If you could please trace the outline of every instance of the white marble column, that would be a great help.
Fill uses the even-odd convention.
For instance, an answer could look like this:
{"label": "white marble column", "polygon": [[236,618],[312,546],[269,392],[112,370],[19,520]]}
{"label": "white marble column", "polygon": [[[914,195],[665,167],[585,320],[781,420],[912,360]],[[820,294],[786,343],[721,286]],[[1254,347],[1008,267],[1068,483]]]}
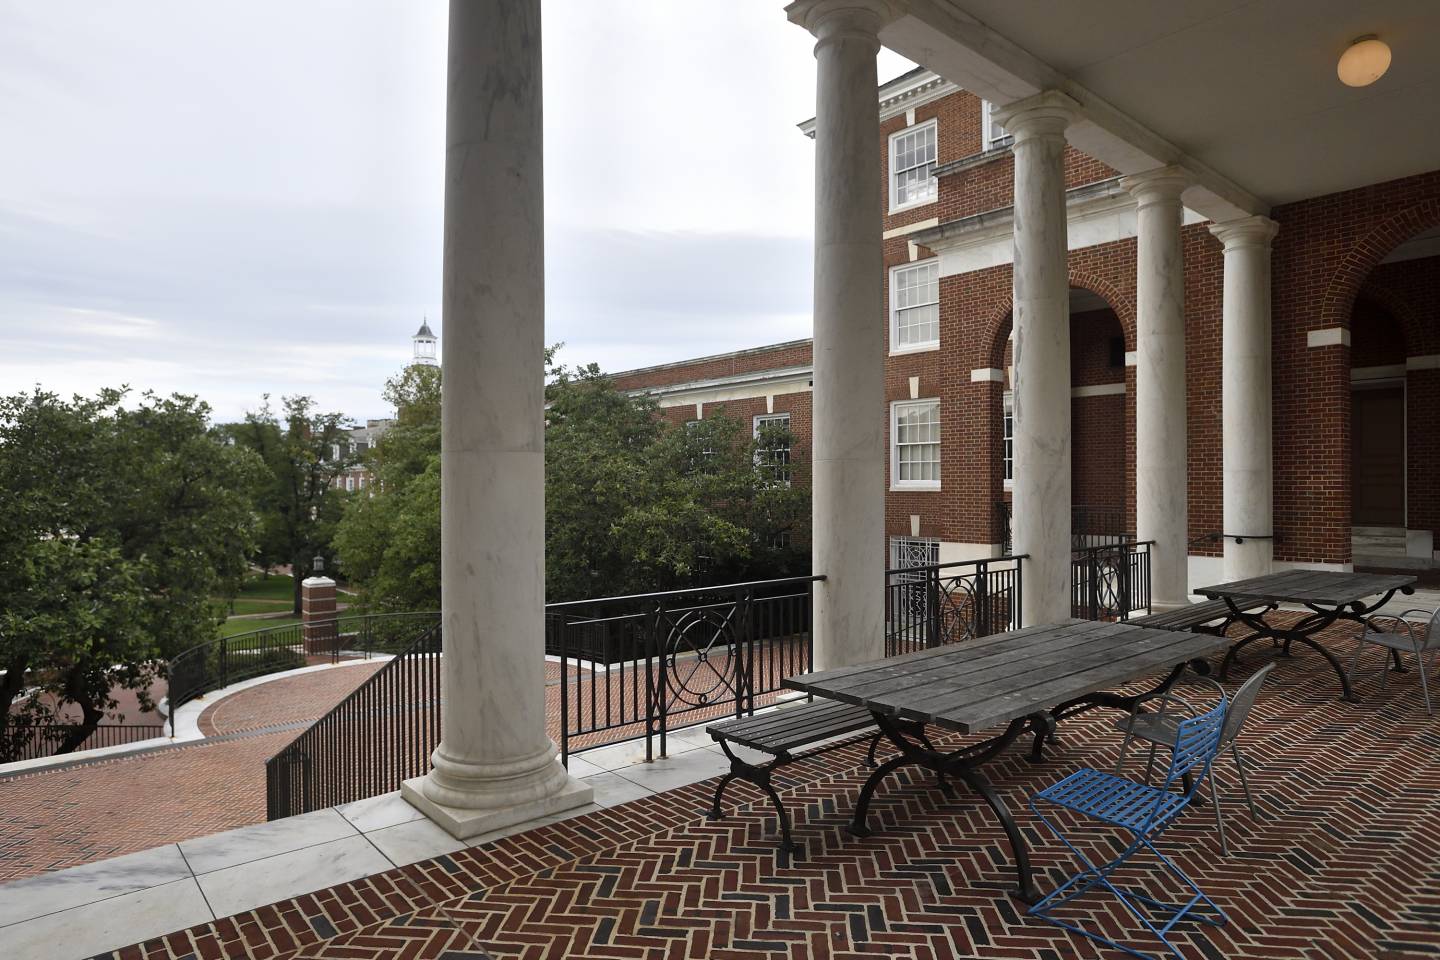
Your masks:
{"label": "white marble column", "polygon": [[1052,622],[1071,616],[1071,404],[1067,219],[1063,162],[1066,127],[1077,117],[1078,104],[1062,92],[1047,91],[997,110],[996,118],[1014,138],[1014,185],[1013,352],[1014,470],[1012,532],[1014,551],[1028,556],[1023,572],[1022,621],[1026,626]]}
{"label": "white marble column", "polygon": [[803,25],[817,37],[816,188],[812,482],[812,552],[814,573],[827,577],[815,590],[813,640],[815,668],[824,669],[883,657],[885,541],[884,513],[885,423],[883,328],[882,191],[877,90],[878,30],[892,13],[888,4],[871,0],[804,0],[786,7],[791,20]]}
{"label": "white marble column", "polygon": [[1222,381],[1224,576],[1227,581],[1263,575],[1271,572],[1273,535],[1272,493],[1271,242],[1279,226],[1267,217],[1254,216],[1212,225],[1211,231],[1224,245]]}
{"label": "white marble column", "polygon": [[404,797],[457,837],[474,836],[590,802],[591,788],[569,778],[546,731],[543,642],[544,566],[543,348],[544,338],[541,32],[540,0],[510,0],[500,3],[453,0],[450,4],[443,283],[444,329],[442,433],[442,738],[427,776],[403,784]]}
{"label": "white marble column", "polygon": [[1136,518],[1138,539],[1154,541],[1151,556],[1152,604],[1158,610],[1172,609],[1188,602],[1188,541],[1186,364],[1183,257],[1180,233],[1182,218],[1181,192],[1189,185],[1189,177],[1179,168],[1168,167],[1125,178],[1122,183],[1137,200]]}

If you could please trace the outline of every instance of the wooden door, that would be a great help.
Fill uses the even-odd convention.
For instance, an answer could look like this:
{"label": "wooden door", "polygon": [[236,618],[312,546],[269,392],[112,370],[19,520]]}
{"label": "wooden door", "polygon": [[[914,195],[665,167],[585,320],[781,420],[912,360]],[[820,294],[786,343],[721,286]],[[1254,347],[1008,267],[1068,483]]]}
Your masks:
{"label": "wooden door", "polygon": [[1358,526],[1405,527],[1405,395],[1403,385],[1354,389],[1352,395],[1351,446],[1353,524]]}

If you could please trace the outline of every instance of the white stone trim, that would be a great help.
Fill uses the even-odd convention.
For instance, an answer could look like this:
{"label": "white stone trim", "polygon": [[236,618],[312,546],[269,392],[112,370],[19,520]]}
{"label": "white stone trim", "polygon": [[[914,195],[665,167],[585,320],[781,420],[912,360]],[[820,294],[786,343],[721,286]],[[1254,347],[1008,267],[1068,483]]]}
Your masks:
{"label": "white stone trim", "polygon": [[1128,367],[1133,367],[1138,365],[1138,351],[1127,351],[1124,356],[1124,364]]}
{"label": "white stone trim", "polygon": [[[1135,237],[1138,231],[1136,202],[1127,192],[1120,189],[1117,183],[1112,190],[1093,183],[1077,189],[1067,200],[1067,250],[1076,250]],[[1014,263],[1013,209],[1006,208],[972,218],[974,226],[953,236],[918,240],[941,257],[940,277],[944,278]],[[1204,217],[1187,208],[1183,208],[1183,224],[1205,223]],[[1082,194],[1087,188],[1102,195],[1088,196]]]}
{"label": "white stone trim", "polygon": [[1307,347],[1315,348],[1338,345],[1349,346],[1351,342],[1350,331],[1342,327],[1334,327],[1317,330],[1307,331]]}
{"label": "white stone trim", "polygon": [[810,391],[814,368],[807,365],[657,386],[635,388],[625,391],[632,396],[653,396],[661,408],[665,408],[730,400],[753,398],[760,395],[776,396]]}
{"label": "white stone trim", "polygon": [[1123,382],[1073,387],[1070,395],[1075,398],[1104,396],[1125,394],[1127,385]]}
{"label": "white stone trim", "polygon": [[920,377],[916,376],[908,377],[909,395],[910,400],[919,400],[919,391]]}
{"label": "white stone trim", "polygon": [[1005,374],[1003,370],[995,368],[978,368],[972,370],[970,376],[971,382],[992,382],[1003,383],[1005,379]]}
{"label": "white stone trim", "polygon": [[901,237],[924,230],[939,226],[939,217],[933,217],[924,220],[887,230],[882,233],[882,239],[887,240]]}
{"label": "white stone trim", "polygon": [[1433,354],[1429,355],[1419,355],[1406,358],[1405,367],[1406,370],[1419,370],[1440,369],[1440,354]]}
{"label": "white stone trim", "polygon": [[1406,373],[1406,365],[1401,364],[1364,367],[1352,367],[1350,378],[1352,382],[1361,382],[1374,380],[1393,379],[1403,378]]}

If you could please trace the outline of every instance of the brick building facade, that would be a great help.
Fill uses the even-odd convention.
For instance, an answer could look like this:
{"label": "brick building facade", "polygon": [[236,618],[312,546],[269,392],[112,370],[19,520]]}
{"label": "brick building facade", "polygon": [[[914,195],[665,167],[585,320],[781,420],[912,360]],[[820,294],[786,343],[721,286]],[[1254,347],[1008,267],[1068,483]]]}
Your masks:
{"label": "brick building facade", "polygon": [[[1336,566],[1434,564],[1440,525],[1440,170],[1274,207],[1272,327],[1274,557],[1279,565]],[[943,561],[995,555],[1003,548],[1008,478],[1013,159],[1007,137],[978,97],[919,68],[880,87],[879,106],[883,174],[885,314],[875,318],[875,349],[885,352],[886,435],[889,448],[885,520],[891,551],[914,549]],[[1135,532],[1136,203],[1114,170],[1068,146],[1065,158],[1071,303],[1072,496],[1075,534]],[[1190,562],[1191,586],[1218,579],[1222,537],[1255,532],[1222,530],[1221,356],[1223,249],[1204,217],[1187,209],[1183,220]],[[723,410],[743,417],[789,412],[798,446],[809,445],[810,343],[800,341],[618,374],[617,387],[654,394],[669,417],[689,421]],[[927,472],[934,448],[905,439],[930,432],[939,423],[938,483]]]}

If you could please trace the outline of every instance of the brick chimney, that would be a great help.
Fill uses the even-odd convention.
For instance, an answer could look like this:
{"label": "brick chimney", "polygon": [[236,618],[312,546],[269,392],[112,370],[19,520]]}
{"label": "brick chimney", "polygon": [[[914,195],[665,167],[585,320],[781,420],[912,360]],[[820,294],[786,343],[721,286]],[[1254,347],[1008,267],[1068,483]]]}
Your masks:
{"label": "brick chimney", "polygon": [[302,632],[307,654],[317,655],[334,653],[338,648],[339,640],[336,619],[336,582],[328,577],[312,576],[301,582],[302,612]]}

